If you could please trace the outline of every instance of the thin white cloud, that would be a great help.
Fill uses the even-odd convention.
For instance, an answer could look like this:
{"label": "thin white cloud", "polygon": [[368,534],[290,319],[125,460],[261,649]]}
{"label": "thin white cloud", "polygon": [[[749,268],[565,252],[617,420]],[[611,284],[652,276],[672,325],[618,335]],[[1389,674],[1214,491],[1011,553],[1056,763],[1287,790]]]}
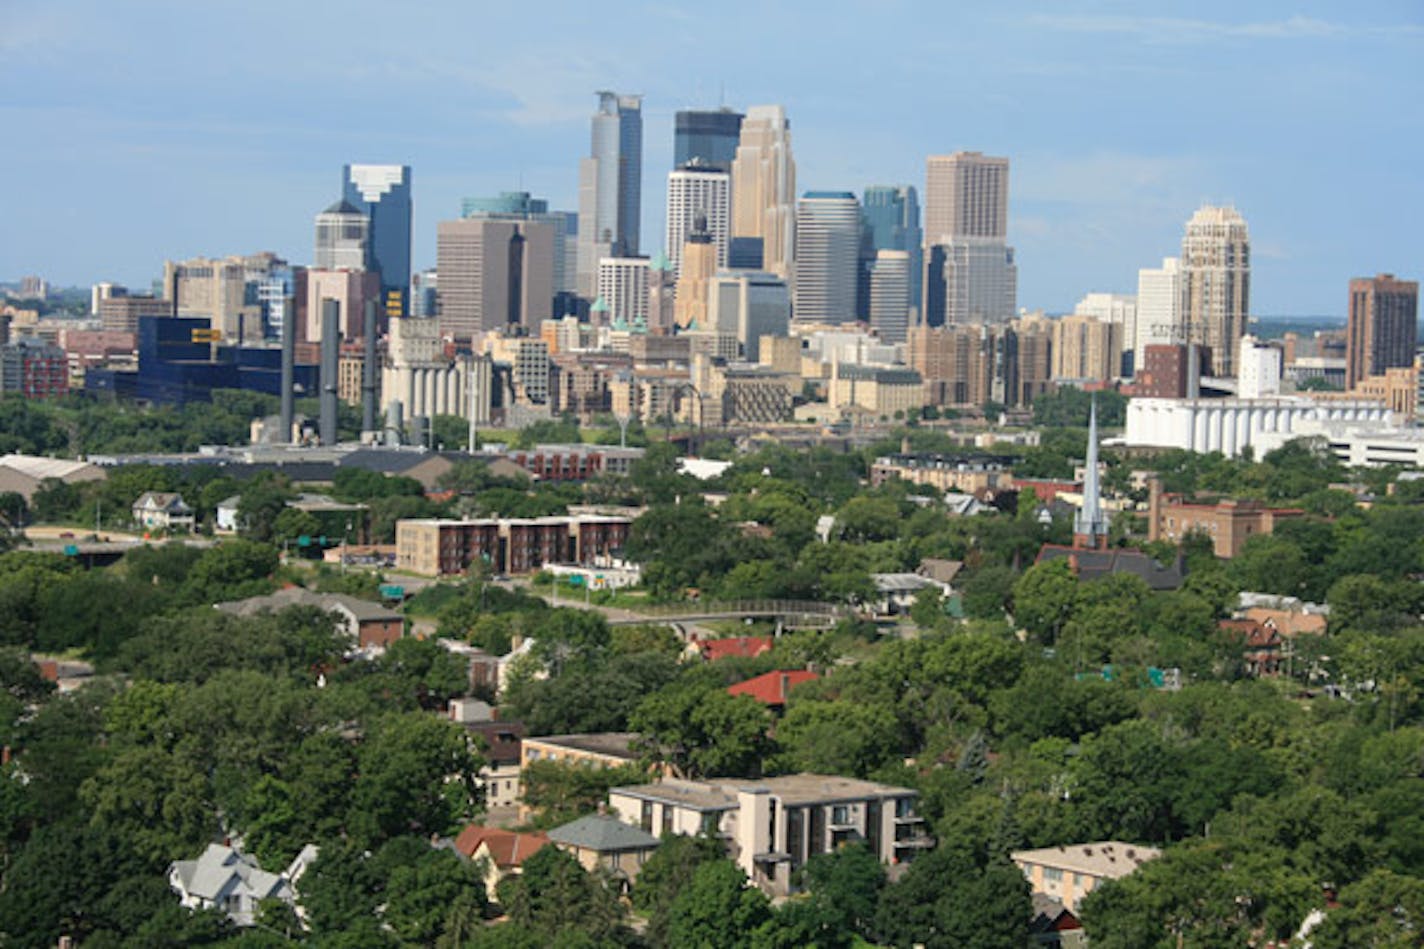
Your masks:
{"label": "thin white cloud", "polygon": [[1414,24],[1383,26],[1354,26],[1308,17],[1298,16],[1277,20],[1236,23],[1188,18],[1100,15],[1045,15],[1027,16],[1027,25],[1054,31],[1099,34],[1113,34],[1134,36],[1149,42],[1164,44],[1189,44],[1222,39],[1316,39],[1352,36],[1361,37],[1424,36],[1424,27]]}

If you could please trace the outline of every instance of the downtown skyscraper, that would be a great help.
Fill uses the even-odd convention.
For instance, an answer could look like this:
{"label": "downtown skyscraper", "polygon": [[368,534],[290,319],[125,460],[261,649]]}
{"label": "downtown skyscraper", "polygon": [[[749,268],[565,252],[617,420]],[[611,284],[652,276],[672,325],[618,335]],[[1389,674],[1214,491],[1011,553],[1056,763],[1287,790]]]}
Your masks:
{"label": "downtown skyscraper", "polygon": [[1007,246],[1009,169],[1008,158],[986,156],[975,151],[927,158],[924,224],[924,269],[921,323],[932,326],[972,323],[1003,323],[1013,318],[1016,306],[1017,271],[1012,247]]}
{"label": "downtown skyscraper", "polygon": [[1187,222],[1180,260],[1182,337],[1186,343],[1203,345],[1209,348],[1212,376],[1234,377],[1236,358],[1249,315],[1250,245],[1246,221],[1235,208],[1205,205]]}
{"label": "downtown skyscraper", "polygon": [[862,199],[862,213],[868,230],[871,251],[904,251],[909,255],[910,305],[918,312],[921,303],[923,235],[921,227],[919,196],[914,186],[898,185],[871,185],[864,188]]}
{"label": "downtown skyscraper", "polygon": [[667,185],[665,251],[672,263],[675,274],[681,275],[683,248],[694,228],[694,222],[701,217],[716,249],[716,262],[719,267],[726,267],[730,225],[731,177],[727,172],[704,165],[701,160],[695,160],[669,173]]}
{"label": "downtown skyscraper", "polygon": [[1397,279],[1391,274],[1382,274],[1372,278],[1358,278],[1350,281],[1349,319],[1347,332],[1346,387],[1352,389],[1364,378],[1383,374],[1387,369],[1413,366],[1417,333],[1418,282]]}
{"label": "downtown skyscraper", "polygon": [[591,153],[580,163],[577,280],[579,294],[590,300],[596,295],[598,265],[600,258],[636,255],[639,250],[641,203],[643,130],[640,95],[628,95],[600,90],[598,109],[591,121]]}
{"label": "downtown skyscraper", "polygon": [[343,199],[366,215],[369,221],[368,269],[379,272],[382,310],[387,318],[398,318],[407,314],[412,263],[412,183],[410,166],[389,164],[348,164],[343,167]]}
{"label": "downtown skyscraper", "polygon": [[795,227],[795,269],[793,285],[793,319],[798,322],[839,323],[855,320],[857,316],[857,282],[862,228],[859,204],[854,194],[849,192],[811,191],[802,196],[797,205]]}
{"label": "downtown skyscraper", "polygon": [[784,278],[789,277],[795,252],[796,174],[789,123],[783,106],[752,106],[742,123],[740,143],[733,164],[732,237],[760,240],[762,249],[761,267]]}
{"label": "downtown skyscraper", "polygon": [[674,139],[674,167],[682,167],[696,160],[709,169],[730,172],[739,144],[743,115],[725,107],[717,110],[684,110],[676,112]]}

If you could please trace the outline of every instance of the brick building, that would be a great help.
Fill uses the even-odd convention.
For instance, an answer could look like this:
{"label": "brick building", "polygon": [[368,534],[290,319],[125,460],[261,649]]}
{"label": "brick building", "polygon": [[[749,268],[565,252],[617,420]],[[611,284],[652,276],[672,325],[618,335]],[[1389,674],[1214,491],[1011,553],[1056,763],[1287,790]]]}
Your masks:
{"label": "brick building", "polygon": [[1253,500],[1223,499],[1214,503],[1194,503],[1182,500],[1179,496],[1162,494],[1159,482],[1154,480],[1151,485],[1148,516],[1149,520],[1149,541],[1165,540],[1177,543],[1191,533],[1200,533],[1211,537],[1216,557],[1227,559],[1237,556],[1248,539],[1254,536],[1272,533],[1276,524],[1284,520],[1303,516],[1303,510],[1291,508],[1270,508],[1261,502]]}
{"label": "brick building", "polygon": [[21,337],[0,347],[0,392],[19,392],[27,398],[46,398],[66,395],[69,390],[68,357],[64,350],[53,344],[35,337]]}
{"label": "brick building", "polygon": [[574,563],[592,565],[607,561],[625,544],[632,521],[628,518],[598,515],[584,515],[573,517],[559,517],[458,520],[434,519],[410,519],[397,521],[397,566],[428,577],[466,574],[472,564],[483,562],[495,573],[529,573],[553,563]]}

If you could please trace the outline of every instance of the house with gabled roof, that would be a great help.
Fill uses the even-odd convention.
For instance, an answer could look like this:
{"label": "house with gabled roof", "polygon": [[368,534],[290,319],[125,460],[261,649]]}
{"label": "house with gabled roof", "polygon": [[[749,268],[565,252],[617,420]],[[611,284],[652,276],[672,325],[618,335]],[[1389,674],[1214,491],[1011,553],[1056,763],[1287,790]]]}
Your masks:
{"label": "house with gabled roof", "polygon": [[817,673],[807,670],[775,670],[729,686],[726,691],[732,696],[743,695],[750,696],[765,705],[775,713],[784,709],[790,691],[796,686],[820,678]]}
{"label": "house with gabled roof", "polygon": [[484,861],[483,880],[488,898],[494,901],[497,897],[497,887],[504,879],[521,874],[524,861],[550,843],[549,837],[543,833],[523,833],[475,824],[465,826],[454,842],[455,851],[470,860]]}
{"label": "house with gabled roof", "polygon": [[168,868],[169,885],[179,896],[181,905],[190,909],[220,909],[236,926],[254,925],[259,904],[262,900],[275,899],[295,905],[295,883],[316,858],[317,850],[312,844],[304,848],[283,873],[273,873],[263,870],[256,859],[225,844],[211,843],[197,859],[174,861]]}
{"label": "house with gabled roof", "polygon": [[149,491],[142,494],[132,505],[132,516],[135,523],[144,528],[167,530],[193,530],[195,522],[194,513],[179,494],[174,493]]}

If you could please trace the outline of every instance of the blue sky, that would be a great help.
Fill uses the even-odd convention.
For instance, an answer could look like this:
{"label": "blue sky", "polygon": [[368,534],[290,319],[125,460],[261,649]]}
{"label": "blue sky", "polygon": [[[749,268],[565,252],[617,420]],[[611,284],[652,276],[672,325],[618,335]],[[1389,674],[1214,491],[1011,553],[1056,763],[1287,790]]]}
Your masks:
{"label": "blue sky", "polygon": [[311,258],[312,216],[338,196],[342,162],[400,162],[414,165],[416,265],[433,265],[435,222],[458,215],[460,196],[523,189],[575,208],[578,159],[585,154],[596,88],[645,94],[644,253],[660,250],[673,112],[686,107],[783,103],[791,118],[800,189],[855,189],[871,183],[923,183],[925,155],[969,148],[1011,158],[1010,240],[1018,248],[1021,305],[1065,312],[1087,290],[1135,292],[1136,270],[1177,252],[1184,223],[1202,201],[1235,203],[1249,221],[1254,251],[1252,309],[1256,314],[1344,313],[1348,278],[1384,270],[1417,279],[1424,270],[1424,3],[980,3],[934,2],[708,3],[266,2],[0,0],[0,181],[0,280],[36,272],[61,285],[113,280],[140,288],[160,272],[164,258],[273,250],[301,263]]}

